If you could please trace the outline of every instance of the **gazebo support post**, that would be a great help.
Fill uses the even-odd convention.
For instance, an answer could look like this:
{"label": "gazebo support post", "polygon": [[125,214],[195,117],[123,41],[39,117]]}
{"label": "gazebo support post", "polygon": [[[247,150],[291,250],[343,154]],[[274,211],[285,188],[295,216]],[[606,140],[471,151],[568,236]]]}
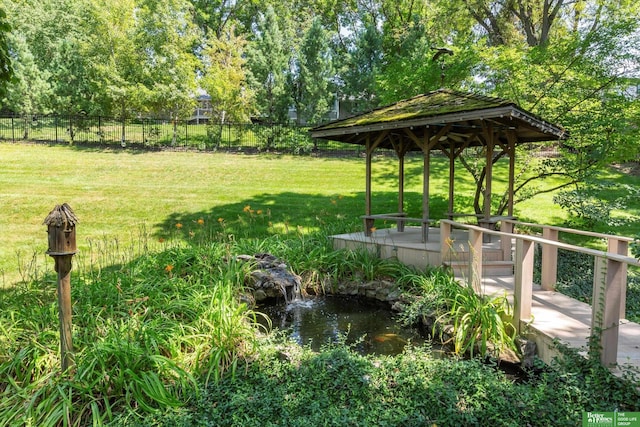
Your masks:
{"label": "gazebo support post", "polygon": [[[372,196],[372,191],[371,187],[372,179],[372,160],[373,152],[387,136],[389,132],[385,131],[376,138],[375,141],[371,141],[371,135],[367,133],[365,146],[366,150],[366,181],[365,188],[366,186],[365,203],[365,216],[367,217],[371,216],[372,208],[371,204]],[[364,221],[364,232],[366,236],[371,236],[371,228],[367,222],[372,220],[365,218]]]}
{"label": "gazebo support post", "polygon": [[[483,214],[483,218],[481,222],[481,226],[488,228],[492,227],[491,214],[492,188],[493,157],[495,144],[494,138],[493,127],[489,124],[484,128],[486,148],[485,183]],[[491,239],[491,235],[483,232],[483,243],[489,243]]]}
{"label": "gazebo support post", "polygon": [[[373,150],[370,135],[367,135],[365,149],[366,153],[365,190],[365,216],[371,216],[371,192],[372,170],[372,154]],[[364,230],[365,236],[371,236],[371,228],[368,223],[369,220],[366,217],[364,220]]]}
{"label": "gazebo support post", "polygon": [[448,218],[453,221],[454,205],[454,193],[455,171],[455,148],[454,143],[452,140],[450,143],[450,148],[447,154],[449,158],[449,189],[448,214]]}
{"label": "gazebo support post", "polygon": [[484,219],[488,223],[491,219],[492,179],[494,144],[494,138],[492,126],[490,124],[487,128],[486,141],[486,149],[485,184],[484,205],[483,209]]}
{"label": "gazebo support post", "polygon": [[[396,142],[392,140],[392,144],[396,153],[398,157],[398,208],[397,212],[402,215],[404,212],[404,198],[405,176],[405,157],[409,147],[404,141]],[[397,223],[397,228],[400,232],[404,231],[404,226],[405,222],[400,219]]]}
{"label": "gazebo support post", "polygon": [[517,138],[513,131],[507,134],[508,142],[509,168],[508,191],[508,216],[513,218],[514,212],[514,192],[515,170],[516,142]]}
{"label": "gazebo support post", "polygon": [[[424,166],[423,175],[423,190],[422,213],[422,219],[425,221],[429,219],[429,192],[430,184],[429,180],[430,174],[430,154],[431,150],[428,143],[423,148],[423,162]],[[428,223],[423,221],[422,230],[422,236],[423,242],[428,242]]]}

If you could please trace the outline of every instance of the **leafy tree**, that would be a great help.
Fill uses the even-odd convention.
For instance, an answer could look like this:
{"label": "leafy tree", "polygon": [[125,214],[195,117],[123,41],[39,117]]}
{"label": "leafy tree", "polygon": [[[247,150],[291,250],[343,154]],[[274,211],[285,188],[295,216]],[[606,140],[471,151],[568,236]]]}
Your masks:
{"label": "leafy tree", "polygon": [[460,13],[461,2],[435,1],[428,5],[414,0],[401,0],[396,2],[388,0],[381,3],[381,12],[383,16],[383,65],[377,79],[377,86],[382,103],[390,103],[441,87],[458,88],[463,87],[465,79],[472,75],[478,63],[475,47],[478,36],[474,32],[472,26],[473,21]]}
{"label": "leafy tree", "polygon": [[[242,14],[242,10],[250,5],[254,1],[232,0],[190,0],[194,10],[194,19],[196,24],[207,37],[220,37],[229,30],[229,26],[236,25],[238,16]],[[213,35],[208,33],[213,31]]]}
{"label": "leafy tree", "polygon": [[8,22],[5,10],[0,7],[0,101],[5,95],[6,85],[11,79],[13,75],[13,70],[9,53],[7,35],[10,32],[11,28]]}
{"label": "leafy tree", "polygon": [[[456,11],[461,32],[466,24],[476,39],[470,45],[472,50],[470,71],[460,85],[476,91],[509,99],[552,122],[560,123],[569,130],[572,137],[558,148],[564,152],[560,158],[537,162],[524,151],[518,155],[523,169],[516,184],[516,203],[538,193],[553,191],[585,181],[603,165],[614,160],[636,158],[638,150],[633,123],[638,121],[637,108],[632,108],[634,100],[623,94],[626,76],[637,75],[639,63],[633,47],[637,43],[639,19],[638,6],[633,3],[601,0],[570,2],[564,0],[536,2],[522,1],[490,1],[479,0],[466,2],[438,2],[442,8]],[[484,164],[466,159],[465,165],[476,180],[475,210],[478,214],[481,210],[485,175]],[[550,176],[562,177],[561,184],[551,187],[541,185]],[[494,208],[501,214],[506,208],[506,193]],[[497,154],[493,161],[497,162],[502,154]]]}
{"label": "leafy tree", "polygon": [[232,26],[229,31],[220,38],[210,36],[209,40],[203,51],[204,74],[200,82],[201,86],[211,97],[211,102],[214,110],[212,116],[218,124],[223,124],[229,121],[247,122],[253,111],[253,92],[247,87],[247,77],[243,66],[245,62],[243,55],[246,42],[241,36],[236,36]]}
{"label": "leafy tree", "polygon": [[349,50],[340,73],[343,84],[342,92],[346,95],[345,98],[352,101],[352,112],[366,111],[376,106],[378,102],[376,94],[376,79],[381,70],[382,62],[382,36],[376,27],[376,23],[370,21],[364,23],[362,28],[357,30],[353,47]]}
{"label": "leafy tree", "polygon": [[137,48],[142,51],[142,64],[144,75],[141,80],[146,92],[145,104],[149,112],[158,115],[169,116],[174,125],[173,144],[177,139],[177,124],[179,119],[188,117],[193,112],[195,105],[197,59],[193,53],[200,35],[191,18],[191,5],[184,0],[139,0],[136,11],[136,19],[140,22],[136,37]]}
{"label": "leafy tree", "polygon": [[91,25],[93,29],[90,43],[87,43],[85,55],[91,60],[95,77],[96,93],[95,101],[97,109],[101,114],[115,117],[121,120],[122,143],[126,141],[125,128],[127,119],[137,112],[145,111],[145,102],[148,98],[148,88],[144,86],[144,80],[145,71],[142,67],[144,58],[141,53],[143,49],[136,44],[136,39],[138,28],[136,17],[136,5],[134,0],[93,0],[93,7],[91,17]]}
{"label": "leafy tree", "polygon": [[258,113],[272,122],[284,122],[287,118],[288,109],[291,104],[291,98],[287,85],[287,75],[289,71],[289,54],[284,43],[283,34],[280,30],[277,17],[273,9],[270,5],[258,23],[255,41],[249,45],[247,64],[251,72],[249,78],[251,85],[254,90]]}
{"label": "leafy tree", "polygon": [[23,139],[28,139],[32,121],[34,115],[38,113],[48,113],[47,105],[51,91],[48,72],[39,68],[23,36],[18,34],[14,34],[9,36],[11,49],[16,60],[14,70],[15,77],[13,82],[7,88],[6,98],[4,103],[5,107],[12,111],[22,115],[23,131]]}
{"label": "leafy tree", "polygon": [[296,107],[298,123],[301,123],[303,119],[310,123],[320,123],[330,109],[330,103],[334,96],[332,84],[333,70],[327,34],[323,28],[319,19],[315,19],[306,34],[298,53],[297,64],[297,74],[294,84],[294,100]]}
{"label": "leafy tree", "polygon": [[[43,92],[30,94],[32,104],[30,108],[51,109],[60,113],[75,114],[81,112],[93,113],[94,109],[93,99],[96,93],[94,85],[91,62],[85,54],[85,47],[89,39],[90,28],[85,25],[91,12],[91,6],[86,0],[23,0],[5,2],[9,18],[14,29],[12,39],[15,44],[15,52],[21,63],[21,72],[12,89],[14,95],[25,89]],[[74,134],[74,124],[69,122],[69,131],[72,141]],[[49,85],[39,84],[38,80],[46,80]],[[48,99],[48,105],[44,105],[44,99]],[[25,81],[25,79],[37,79],[34,81]]]}

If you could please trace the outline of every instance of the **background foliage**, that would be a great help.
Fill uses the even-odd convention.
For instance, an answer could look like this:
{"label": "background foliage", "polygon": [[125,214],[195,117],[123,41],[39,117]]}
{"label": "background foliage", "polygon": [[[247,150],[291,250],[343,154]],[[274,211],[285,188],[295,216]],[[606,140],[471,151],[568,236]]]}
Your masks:
{"label": "background foliage", "polygon": [[[631,0],[546,0],[534,3],[528,0],[428,0],[333,0],[329,1],[217,0],[37,0],[6,0],[4,6],[7,16],[0,42],[12,62],[15,76],[2,100],[2,110],[30,117],[35,113],[90,114],[126,118],[152,114],[174,121],[191,116],[197,95],[203,90],[211,94],[214,111],[210,136],[218,140],[219,126],[230,120],[250,118],[265,122],[280,122],[294,117],[298,123],[320,123],[341,114],[351,114],[442,87],[506,98],[552,122],[563,125],[572,137],[558,146],[563,156],[544,162],[530,162],[527,153],[519,153],[522,170],[516,176],[516,203],[544,190],[539,182],[559,177],[554,189],[589,190],[584,185],[601,166],[616,161],[637,161],[638,155],[640,60],[640,6]],[[476,177],[477,211],[481,205],[485,164],[468,162],[464,166]],[[503,214],[506,207],[505,197],[494,213]],[[273,145],[280,136],[268,135],[267,146]]]}

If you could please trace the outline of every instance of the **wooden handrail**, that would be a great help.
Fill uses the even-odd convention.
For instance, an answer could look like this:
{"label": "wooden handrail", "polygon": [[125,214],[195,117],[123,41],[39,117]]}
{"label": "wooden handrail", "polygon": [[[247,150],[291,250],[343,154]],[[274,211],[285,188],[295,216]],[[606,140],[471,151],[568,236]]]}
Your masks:
{"label": "wooden handrail", "polygon": [[[608,244],[609,251],[595,250],[561,242],[543,237],[509,233],[443,219],[440,223],[441,233],[441,260],[446,259],[450,250],[451,231],[453,227],[468,230],[470,251],[469,282],[478,292],[482,273],[482,247],[481,243],[483,234],[499,236],[503,240],[515,239],[514,304],[514,323],[519,332],[523,323],[531,319],[533,285],[534,243],[540,244],[544,248],[554,248],[556,252],[552,263],[542,264],[542,275],[545,276],[545,268],[557,268],[557,248],[590,255],[595,258],[594,265],[593,296],[591,330],[599,333],[599,342],[594,350],[599,352],[601,361],[606,366],[614,366],[617,361],[618,333],[621,318],[623,318],[626,290],[626,270],[629,265],[640,266],[640,260],[619,253],[621,248],[617,245]],[[617,236],[609,236],[610,241],[619,242],[626,251],[626,240]]]}
{"label": "wooden handrail", "polygon": [[604,239],[614,239],[622,241],[630,242],[634,241],[634,238],[624,236],[620,236],[588,231],[555,226],[532,223],[523,222],[509,219],[505,219],[504,222],[508,222],[514,225],[514,226],[518,225],[526,227],[530,227],[555,230],[559,232],[563,232],[573,234]]}
{"label": "wooden handrail", "polygon": [[513,234],[485,228],[468,224],[460,223],[451,220],[441,219],[440,224],[447,223],[456,228],[469,229],[488,234],[504,237],[508,237],[527,240],[536,243],[550,245],[558,248],[590,255],[604,257],[631,265],[640,266],[640,260],[633,257],[620,255],[620,254],[582,247],[536,236],[520,234]]}
{"label": "wooden handrail", "polygon": [[[574,229],[563,227],[507,220],[503,223],[512,230],[518,225],[526,227],[541,228],[543,237],[550,240],[559,240],[559,233],[561,232],[607,240],[607,252],[627,256],[628,252],[629,243],[634,242],[633,238]],[[542,248],[542,267],[541,285],[544,290],[555,290],[557,279],[557,255],[558,247],[544,245]],[[626,286],[620,296],[621,300],[620,309],[620,318],[625,318],[626,314],[625,310],[626,302]],[[627,283],[627,269],[623,269],[620,273],[621,275],[620,280]]]}

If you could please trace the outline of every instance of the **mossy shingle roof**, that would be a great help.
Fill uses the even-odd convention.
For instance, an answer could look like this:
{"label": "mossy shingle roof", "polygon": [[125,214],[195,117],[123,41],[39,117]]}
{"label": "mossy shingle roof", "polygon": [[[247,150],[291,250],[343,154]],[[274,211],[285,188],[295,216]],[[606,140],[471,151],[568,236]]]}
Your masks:
{"label": "mossy shingle roof", "polygon": [[455,133],[461,142],[465,136],[477,135],[480,129],[489,124],[497,129],[515,131],[519,142],[530,142],[562,139],[566,138],[566,132],[560,127],[552,124],[522,109],[512,102],[502,99],[444,89],[441,89],[404,100],[345,119],[332,122],[315,128],[310,131],[312,137],[328,139],[364,145],[367,135],[379,135],[381,131],[391,136],[405,128],[409,128],[419,136],[421,128],[450,125],[450,132]]}

